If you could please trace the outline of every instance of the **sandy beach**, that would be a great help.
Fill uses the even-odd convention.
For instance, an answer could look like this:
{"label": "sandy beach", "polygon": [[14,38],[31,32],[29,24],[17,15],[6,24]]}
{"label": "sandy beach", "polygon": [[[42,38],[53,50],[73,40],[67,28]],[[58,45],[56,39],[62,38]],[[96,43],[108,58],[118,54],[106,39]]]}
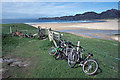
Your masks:
{"label": "sandy beach", "polygon": [[[56,31],[65,30],[71,30],[75,29],[73,30],[77,29],[75,30],[80,29],[95,30],[120,30],[120,28],[118,28],[118,24],[119,24],[117,19],[113,19],[115,20],[102,20],[100,21],[104,21],[106,22],[101,22],[87,23],[40,23],[32,25],[32,26],[37,28],[39,26],[42,28],[51,28],[53,30],[58,30]],[[101,37],[102,39],[113,40],[120,41],[118,36],[112,35],[97,34],[89,33],[94,36]],[[94,38],[92,37],[87,35],[74,33],[72,32],[68,32],[70,33],[85,37],[90,38]]]}
{"label": "sandy beach", "polygon": [[[53,30],[62,30],[75,29],[90,29],[103,30],[118,30],[118,20],[104,20],[107,22],[102,22],[88,23],[40,23],[32,25],[32,26],[36,27],[41,26],[43,28],[51,28]],[[120,31],[120,28],[119,29]]]}

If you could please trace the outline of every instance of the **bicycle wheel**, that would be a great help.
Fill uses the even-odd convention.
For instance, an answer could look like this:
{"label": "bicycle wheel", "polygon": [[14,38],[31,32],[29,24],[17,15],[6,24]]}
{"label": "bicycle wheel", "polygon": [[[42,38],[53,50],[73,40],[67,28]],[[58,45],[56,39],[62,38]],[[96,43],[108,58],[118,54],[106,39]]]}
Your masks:
{"label": "bicycle wheel", "polygon": [[69,54],[68,57],[68,65],[72,68],[76,65],[77,59],[77,54],[74,52],[73,52]]}
{"label": "bicycle wheel", "polygon": [[61,53],[60,59],[62,60],[67,58],[66,57],[64,53]]}
{"label": "bicycle wheel", "polygon": [[96,60],[92,59],[88,59],[88,60],[84,62],[83,67],[83,72],[89,75],[92,75],[96,73],[98,69],[98,64]]}
{"label": "bicycle wheel", "polygon": [[49,55],[54,56],[57,52],[56,48],[55,47],[51,47],[50,49],[49,47],[48,54],[51,54]]}
{"label": "bicycle wheel", "polygon": [[61,53],[57,52],[54,57],[55,57],[56,61],[57,60],[60,58],[60,54]]}

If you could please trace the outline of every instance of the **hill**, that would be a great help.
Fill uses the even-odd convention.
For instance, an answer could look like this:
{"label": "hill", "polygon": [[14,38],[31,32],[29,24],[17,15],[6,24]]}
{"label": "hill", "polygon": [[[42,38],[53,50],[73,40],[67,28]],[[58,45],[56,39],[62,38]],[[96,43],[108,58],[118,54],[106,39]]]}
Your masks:
{"label": "hill", "polygon": [[85,20],[98,19],[111,19],[120,18],[119,14],[120,16],[120,10],[112,9],[110,10],[108,10],[100,13],[92,12],[86,12],[82,14],[77,14],[73,16],[69,16],[55,17],[43,18],[39,18],[39,20]]}

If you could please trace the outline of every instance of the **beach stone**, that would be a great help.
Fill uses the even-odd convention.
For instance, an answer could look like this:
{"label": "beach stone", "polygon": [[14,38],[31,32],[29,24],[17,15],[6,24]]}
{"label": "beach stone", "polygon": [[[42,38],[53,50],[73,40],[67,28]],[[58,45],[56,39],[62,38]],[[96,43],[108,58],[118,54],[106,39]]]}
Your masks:
{"label": "beach stone", "polygon": [[17,61],[10,64],[10,66],[22,65],[21,64],[22,62],[21,61]]}
{"label": "beach stone", "polygon": [[29,65],[31,63],[27,61],[21,62],[23,61],[17,61],[10,64],[10,66],[12,66],[25,67]]}
{"label": "beach stone", "polygon": [[5,62],[9,62],[7,63],[13,62],[18,60],[16,59],[4,59],[3,57],[2,61]]}
{"label": "beach stone", "polygon": [[0,58],[0,63],[6,62],[6,64],[7,62],[9,66],[14,67],[12,66],[25,67],[27,66],[31,63],[27,60],[23,60],[25,61],[15,58],[16,59],[8,58]]}
{"label": "beach stone", "polygon": [[21,67],[25,67],[29,65],[31,63],[29,61],[25,61],[23,62],[18,66]]}
{"label": "beach stone", "polygon": [[0,71],[0,73],[4,73],[9,69],[3,68],[1,68]]}

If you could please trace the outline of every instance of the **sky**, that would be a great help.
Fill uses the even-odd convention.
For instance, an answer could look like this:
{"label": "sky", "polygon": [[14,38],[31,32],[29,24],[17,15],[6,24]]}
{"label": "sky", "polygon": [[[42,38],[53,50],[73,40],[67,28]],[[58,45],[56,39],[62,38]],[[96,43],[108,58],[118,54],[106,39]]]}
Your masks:
{"label": "sky", "polygon": [[85,12],[92,11],[99,13],[102,13],[100,12],[105,11],[111,9],[118,9],[118,2],[2,2],[2,18],[5,19],[19,19],[20,17],[20,19],[24,18],[22,19],[28,18],[28,19],[32,18],[47,17],[55,17],[66,16],[78,14],[81,14]]}
{"label": "sky", "polygon": [[50,1],[55,2],[119,2],[119,0],[0,0],[3,2],[52,2]]}

